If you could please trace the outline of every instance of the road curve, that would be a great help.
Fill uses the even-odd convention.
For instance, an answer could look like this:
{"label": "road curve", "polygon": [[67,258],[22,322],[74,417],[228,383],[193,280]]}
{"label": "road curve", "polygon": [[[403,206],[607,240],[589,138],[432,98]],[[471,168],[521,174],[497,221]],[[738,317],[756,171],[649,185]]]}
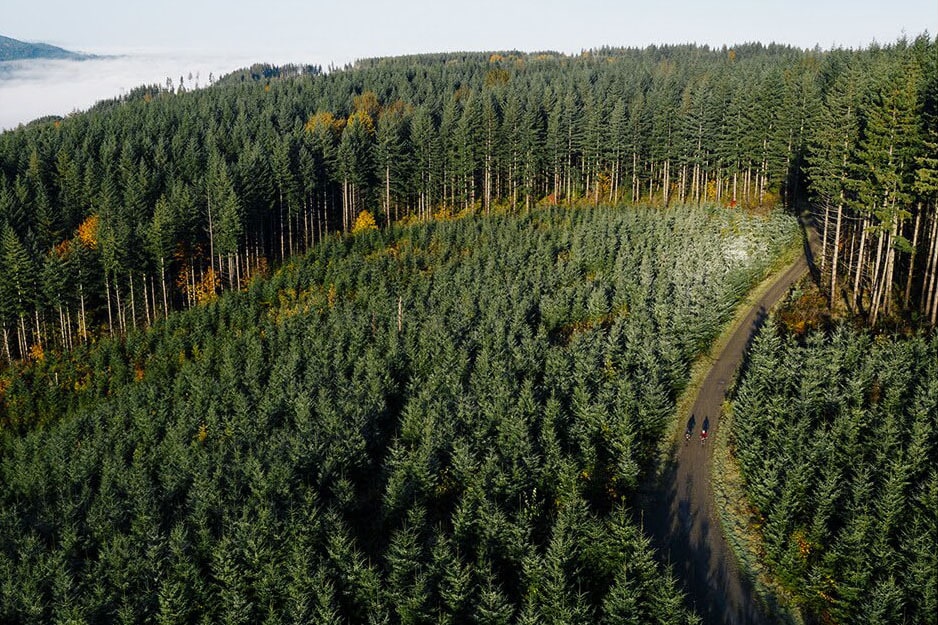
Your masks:
{"label": "road curve", "polygon": [[[724,538],[710,480],[712,443],[715,436],[720,436],[720,414],[726,386],[742,361],[745,351],[770,310],[788,291],[792,284],[805,274],[812,259],[809,246],[805,245],[805,254],[780,274],[739,325],[711,367],[699,391],[692,410],[694,433],[689,443],[679,442],[655,489],[642,500],[643,527],[651,537],[661,561],[672,567],[687,596],[689,604],[702,619],[704,625],[746,625],[767,623],[748,581],[742,578],[735,556]],[[701,445],[699,433],[705,419],[709,419],[709,440]]]}

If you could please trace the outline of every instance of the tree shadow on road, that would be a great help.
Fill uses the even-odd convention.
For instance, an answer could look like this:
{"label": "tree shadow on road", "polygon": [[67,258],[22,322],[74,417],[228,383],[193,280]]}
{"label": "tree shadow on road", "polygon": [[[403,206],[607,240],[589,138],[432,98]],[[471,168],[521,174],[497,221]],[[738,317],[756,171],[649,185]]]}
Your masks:
{"label": "tree shadow on road", "polygon": [[[735,557],[723,539],[717,516],[697,506],[698,498],[694,496],[695,489],[709,489],[706,469],[702,467],[692,472],[680,471],[676,459],[672,456],[661,476],[661,490],[644,493],[641,508],[643,529],[651,539],[659,561],[673,570],[685,594],[686,605],[701,617],[703,624],[738,625],[768,622],[758,610],[758,603],[750,580],[740,576],[740,586],[734,583],[737,575]],[[706,449],[692,444],[687,450],[698,455],[698,460],[703,458]]]}

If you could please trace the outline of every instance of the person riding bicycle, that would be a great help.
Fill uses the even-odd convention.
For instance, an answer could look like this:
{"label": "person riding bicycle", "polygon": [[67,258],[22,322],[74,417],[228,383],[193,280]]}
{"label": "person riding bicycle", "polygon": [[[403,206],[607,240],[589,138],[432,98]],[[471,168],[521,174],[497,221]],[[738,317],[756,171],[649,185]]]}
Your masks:
{"label": "person riding bicycle", "polygon": [[708,437],[709,423],[709,416],[704,421],[702,427],[700,436],[701,444],[705,443]]}

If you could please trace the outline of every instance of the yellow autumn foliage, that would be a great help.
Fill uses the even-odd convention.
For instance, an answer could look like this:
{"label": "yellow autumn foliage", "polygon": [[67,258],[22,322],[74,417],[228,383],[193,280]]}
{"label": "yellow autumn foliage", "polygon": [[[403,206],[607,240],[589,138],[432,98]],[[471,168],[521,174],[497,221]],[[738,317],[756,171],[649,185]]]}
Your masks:
{"label": "yellow autumn foliage", "polygon": [[364,113],[372,119],[376,118],[379,114],[380,110],[380,105],[375,91],[365,91],[359,95],[353,97],[353,106],[356,113]]}
{"label": "yellow autumn foliage", "polygon": [[30,347],[29,352],[29,358],[34,361],[40,362],[44,360],[44,350],[41,344],[37,343]]}
{"label": "yellow autumn foliage", "polygon": [[343,129],[345,124],[345,119],[338,119],[330,112],[318,112],[310,117],[305,126],[305,130],[312,134],[322,130],[327,130],[335,135],[339,135]]}
{"label": "yellow autumn foliage", "polygon": [[378,229],[376,222],[372,214],[367,210],[362,210],[357,217],[352,228],[352,234],[358,234],[360,233]]}
{"label": "yellow autumn foliage", "polygon": [[92,214],[83,221],[78,227],[77,232],[77,236],[80,242],[86,247],[92,249],[96,249],[98,242],[99,218],[97,214]]}
{"label": "yellow autumn foliage", "polygon": [[359,110],[352,114],[347,121],[347,126],[352,127],[358,125],[362,127],[366,134],[371,135],[375,135],[375,126],[373,117],[363,110]]}
{"label": "yellow autumn foliage", "polygon": [[208,303],[215,300],[221,284],[220,278],[211,266],[204,274],[201,280],[196,284],[194,296],[197,302],[201,304]]}

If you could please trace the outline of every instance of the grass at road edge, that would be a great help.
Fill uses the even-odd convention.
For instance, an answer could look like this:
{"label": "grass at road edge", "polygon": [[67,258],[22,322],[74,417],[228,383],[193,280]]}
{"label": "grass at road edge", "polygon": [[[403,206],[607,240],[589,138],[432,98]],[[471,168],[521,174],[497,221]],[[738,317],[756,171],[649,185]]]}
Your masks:
{"label": "grass at road edge", "polygon": [[[668,435],[663,439],[659,449],[659,466],[663,467],[671,458],[683,434],[684,428],[700,390],[713,363],[724,349],[735,332],[745,319],[751,309],[773,285],[778,277],[784,273],[802,254],[802,239],[800,233],[767,270],[761,282],[751,289],[747,295],[737,304],[732,320],[726,325],[723,331],[713,342],[708,352],[699,356],[691,366],[688,384],[677,401],[675,413]],[[728,380],[727,388],[731,387]]]}
{"label": "grass at road edge", "polygon": [[733,456],[728,434],[732,428],[733,417],[731,404],[727,401],[723,406],[720,420],[722,435],[714,438],[711,469],[711,484],[724,536],[737,559],[741,574],[751,581],[755,595],[769,618],[785,625],[805,625],[805,620],[797,607],[793,605],[791,596],[773,578],[763,559],[763,543],[761,534],[758,529],[758,520],[747,502],[743,481],[738,464]]}
{"label": "grass at road edge", "polygon": [[[761,536],[752,524],[752,517],[747,504],[741,476],[730,449],[728,436],[732,423],[732,415],[725,404],[718,429],[712,438],[714,442],[710,480],[724,536],[737,559],[741,574],[753,583],[754,593],[762,603],[767,615],[787,625],[804,625],[804,620],[781,588],[772,582],[760,560]],[[676,402],[675,414],[668,433],[659,447],[659,471],[668,465],[681,442],[685,426],[700,390],[713,364],[752,309],[784,272],[796,262],[803,252],[803,236],[796,236],[790,245],[767,269],[763,278],[737,305],[732,319],[711,345],[710,349],[692,364],[688,385]],[[727,391],[735,384],[735,379],[727,381]]]}

